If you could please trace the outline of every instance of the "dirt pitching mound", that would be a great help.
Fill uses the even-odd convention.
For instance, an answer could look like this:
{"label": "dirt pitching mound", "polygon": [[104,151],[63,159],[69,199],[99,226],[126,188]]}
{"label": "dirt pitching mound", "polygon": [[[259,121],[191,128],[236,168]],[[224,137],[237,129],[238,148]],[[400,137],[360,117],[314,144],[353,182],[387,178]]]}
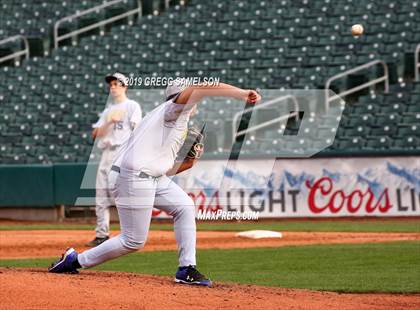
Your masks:
{"label": "dirt pitching mound", "polygon": [[319,292],[306,290],[263,287],[251,285],[217,284],[212,288],[187,286],[173,283],[172,278],[121,273],[85,271],[77,275],[50,274],[43,270],[31,269],[10,269],[0,268],[2,309],[159,309],[254,309],[393,309],[415,309],[420,307],[420,295],[378,294],[341,294],[329,292]]}
{"label": "dirt pitching mound", "polygon": [[[321,232],[284,232],[282,239],[264,239],[254,240],[235,237],[235,232],[202,231],[197,233],[197,248],[202,249],[217,248],[221,249],[238,248],[265,247],[278,247],[292,245],[325,244],[338,244],[383,242],[416,240],[420,240],[420,233],[353,233]],[[85,244],[93,238],[94,234],[92,231],[58,230],[36,230],[32,231],[1,231],[0,246],[1,249],[0,254],[0,259],[17,258],[50,257],[59,256],[69,246],[73,247],[80,252],[86,249]],[[150,231],[148,239],[145,247],[141,251],[176,250],[176,244],[173,231]]]}

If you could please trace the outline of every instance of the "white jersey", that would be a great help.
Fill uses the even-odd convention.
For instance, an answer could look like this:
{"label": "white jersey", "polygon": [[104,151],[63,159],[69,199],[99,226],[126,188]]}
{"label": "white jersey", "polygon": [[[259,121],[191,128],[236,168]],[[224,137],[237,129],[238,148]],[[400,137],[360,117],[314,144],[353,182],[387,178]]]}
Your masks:
{"label": "white jersey", "polygon": [[108,126],[107,132],[103,136],[98,138],[98,147],[102,149],[111,148],[124,144],[129,138],[133,128],[139,124],[142,118],[142,112],[139,104],[135,101],[128,99],[119,103],[114,103],[107,107],[102,113],[98,121],[91,126],[94,128],[98,128],[109,122],[113,115],[117,115],[121,117],[121,120]]}
{"label": "white jersey", "polygon": [[114,162],[115,165],[125,169],[136,171],[141,171],[156,177],[163,175],[173,166],[178,153],[185,140],[187,132],[189,118],[193,104],[186,105],[182,104],[177,104],[170,100],[157,107],[147,115],[133,132],[125,146],[121,149]]}

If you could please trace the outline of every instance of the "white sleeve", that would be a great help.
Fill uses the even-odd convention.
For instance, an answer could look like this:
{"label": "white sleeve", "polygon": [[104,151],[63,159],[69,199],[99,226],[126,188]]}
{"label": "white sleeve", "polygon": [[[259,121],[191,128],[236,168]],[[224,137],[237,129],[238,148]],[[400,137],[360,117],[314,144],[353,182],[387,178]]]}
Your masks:
{"label": "white sleeve", "polygon": [[102,126],[106,123],[106,118],[108,111],[108,109],[105,109],[101,114],[99,120],[91,126],[93,127],[91,128],[98,128]]}
{"label": "white sleeve", "polygon": [[130,123],[135,124],[133,127],[137,126],[140,122],[142,118],[142,111],[140,106],[141,105],[134,101],[133,100],[132,108],[133,106],[132,111],[130,117]]}
{"label": "white sleeve", "polygon": [[175,103],[172,99],[167,105],[165,110],[165,114],[164,118],[165,122],[172,122],[176,121],[179,117],[179,116],[184,114],[185,115],[189,114],[191,110],[196,104],[197,103],[179,104]]}

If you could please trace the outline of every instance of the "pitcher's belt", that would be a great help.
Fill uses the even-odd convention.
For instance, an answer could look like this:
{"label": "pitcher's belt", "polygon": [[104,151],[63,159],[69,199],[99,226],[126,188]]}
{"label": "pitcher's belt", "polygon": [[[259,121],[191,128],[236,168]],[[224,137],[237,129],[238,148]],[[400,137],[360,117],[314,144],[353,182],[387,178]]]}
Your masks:
{"label": "pitcher's belt", "polygon": [[[156,177],[150,175],[144,172],[140,172],[137,174],[139,178],[150,179],[155,179]],[[120,167],[113,165],[111,168],[111,170],[116,172],[120,173],[121,170]]]}

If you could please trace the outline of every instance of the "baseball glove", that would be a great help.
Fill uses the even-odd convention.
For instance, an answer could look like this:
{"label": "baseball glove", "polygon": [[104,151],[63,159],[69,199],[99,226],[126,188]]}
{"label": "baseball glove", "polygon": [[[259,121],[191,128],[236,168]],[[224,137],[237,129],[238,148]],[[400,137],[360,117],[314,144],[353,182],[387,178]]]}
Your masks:
{"label": "baseball glove", "polygon": [[178,154],[178,160],[182,161],[186,159],[196,159],[200,158],[204,150],[204,143],[205,134],[204,136],[205,124],[201,131],[196,127],[192,127],[188,128],[188,131],[185,138],[184,143],[181,148]]}

